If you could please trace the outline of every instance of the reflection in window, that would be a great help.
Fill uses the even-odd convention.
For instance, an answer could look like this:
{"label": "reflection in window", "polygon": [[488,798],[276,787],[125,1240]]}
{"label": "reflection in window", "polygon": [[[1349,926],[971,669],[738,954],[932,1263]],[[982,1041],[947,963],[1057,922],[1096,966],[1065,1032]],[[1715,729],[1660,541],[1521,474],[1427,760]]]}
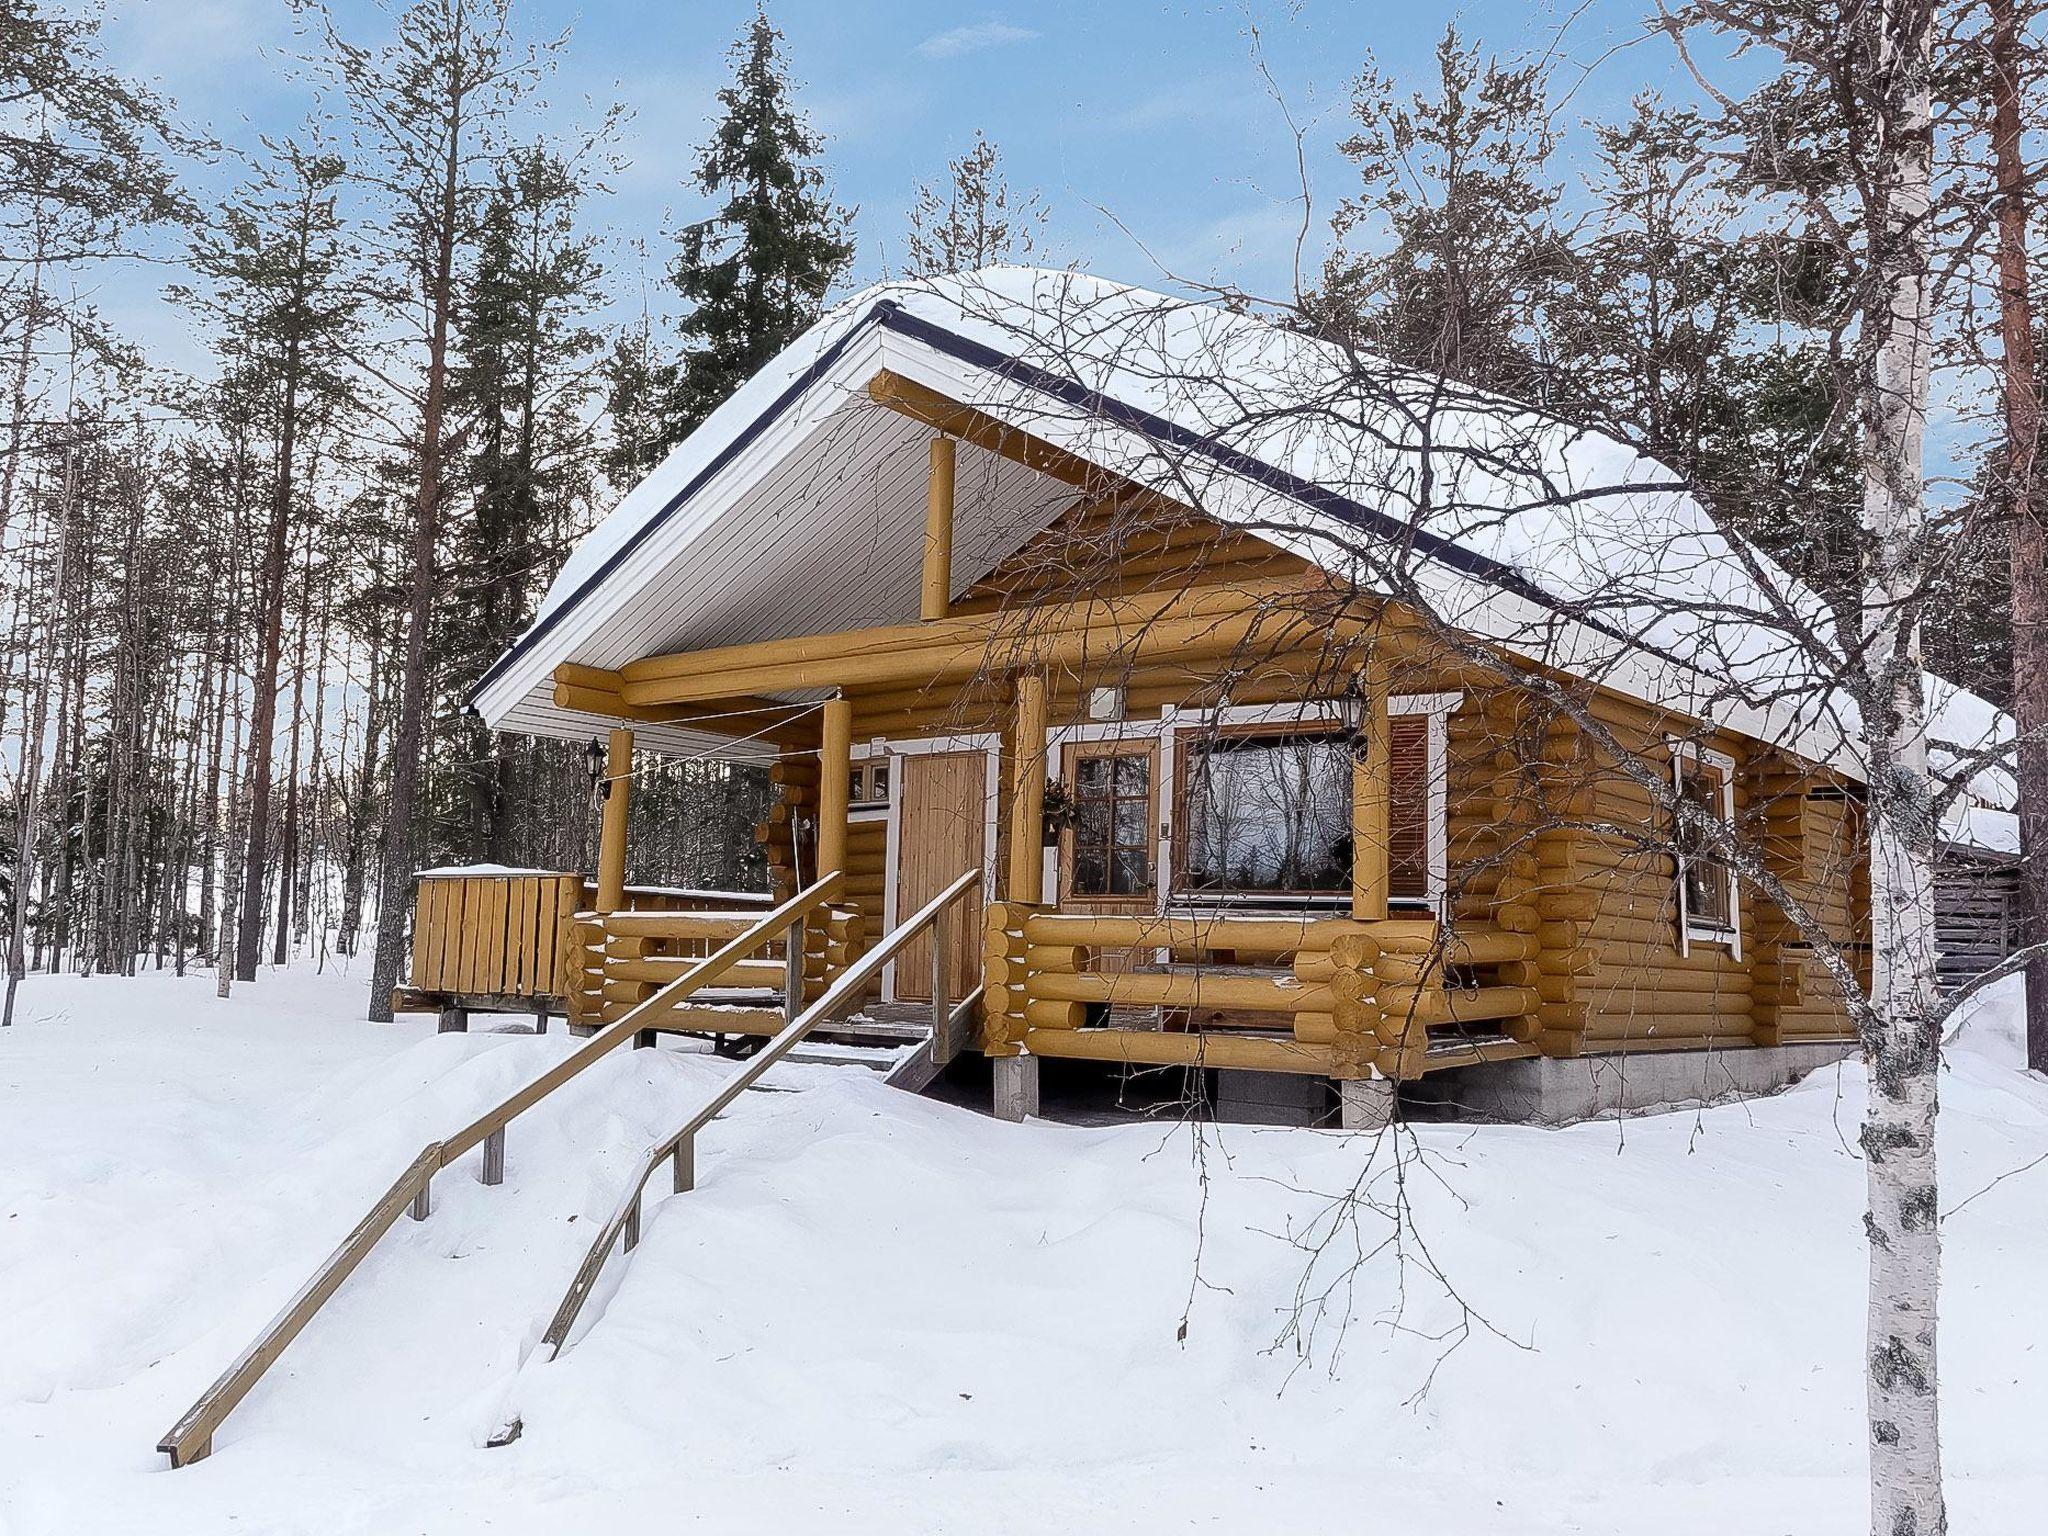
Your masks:
{"label": "reflection in window", "polygon": [[[1673,831],[1683,889],[1684,907],[1688,927],[1723,933],[1733,931],[1732,872],[1715,850],[1710,836],[1682,819]],[[1725,775],[1716,765],[1679,759],[1677,787],[1679,796],[1719,821],[1724,816]]]}
{"label": "reflection in window", "polygon": [[1333,893],[1349,890],[1352,861],[1352,759],[1342,743],[1331,733],[1279,733],[1189,739],[1183,875],[1189,892],[1288,893]]}
{"label": "reflection in window", "polygon": [[1083,896],[1141,895],[1151,890],[1151,757],[1148,751],[1134,754],[1090,755],[1078,758],[1074,766],[1074,808],[1071,894]]}

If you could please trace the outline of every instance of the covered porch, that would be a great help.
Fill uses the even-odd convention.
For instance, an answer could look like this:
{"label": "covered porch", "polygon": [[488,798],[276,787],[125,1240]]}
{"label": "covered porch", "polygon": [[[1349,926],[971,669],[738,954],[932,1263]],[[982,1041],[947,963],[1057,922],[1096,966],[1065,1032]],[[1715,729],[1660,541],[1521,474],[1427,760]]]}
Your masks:
{"label": "covered porch", "polygon": [[[1029,1109],[1036,1057],[1314,1075],[1354,1084],[1411,1079],[1434,1069],[1537,1053],[1548,974],[1566,975],[1572,960],[1551,955],[1570,915],[1502,884],[1482,920],[1444,926],[1441,763],[1435,768],[1433,874],[1412,888],[1396,878],[1401,834],[1393,824],[1396,715],[1436,742],[1451,703],[1393,695],[1397,627],[1382,614],[1351,611],[1297,571],[1240,567],[1221,580],[1073,601],[1004,602],[961,587],[953,548],[956,456],[976,424],[924,402],[928,427],[918,621],[640,656],[613,669],[564,661],[551,672],[556,708],[610,719],[598,871],[564,932],[564,1009],[580,1028],[615,1020],[744,923],[757,897],[658,912],[626,886],[636,731],[687,732],[771,760],[776,799],[757,831],[779,897],[821,881],[831,893],[801,943],[735,963],[715,996],[680,1007],[671,1027],[716,1035],[765,1035],[950,880],[981,872],[978,930],[919,940],[881,974],[877,1013],[973,998],[974,1043],[995,1060],[1010,1103]],[[1243,744],[1255,729],[1280,742],[1315,741],[1327,842],[1342,849],[1312,888],[1224,895],[1187,890],[1183,768],[1198,730]],[[1239,706],[1213,682],[1250,652],[1282,656],[1331,642],[1363,659],[1337,680],[1269,682],[1274,702]],[[1142,829],[1083,847],[1096,791],[1110,819]],[[1117,800],[1127,772],[1141,790]]]}

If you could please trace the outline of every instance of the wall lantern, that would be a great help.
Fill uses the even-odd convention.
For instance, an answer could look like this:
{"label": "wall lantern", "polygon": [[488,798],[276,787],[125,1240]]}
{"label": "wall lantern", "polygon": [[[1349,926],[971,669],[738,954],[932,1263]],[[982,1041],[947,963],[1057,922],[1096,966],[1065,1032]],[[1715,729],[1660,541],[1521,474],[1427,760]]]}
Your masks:
{"label": "wall lantern", "polygon": [[1335,699],[1339,731],[1354,761],[1362,763],[1367,759],[1369,748],[1369,732],[1368,728],[1369,702],[1360,673],[1353,673],[1346,687]]}
{"label": "wall lantern", "polygon": [[591,786],[591,796],[593,804],[601,803],[609,795],[610,785],[606,775],[607,763],[606,751],[597,738],[593,737],[584,753]]}

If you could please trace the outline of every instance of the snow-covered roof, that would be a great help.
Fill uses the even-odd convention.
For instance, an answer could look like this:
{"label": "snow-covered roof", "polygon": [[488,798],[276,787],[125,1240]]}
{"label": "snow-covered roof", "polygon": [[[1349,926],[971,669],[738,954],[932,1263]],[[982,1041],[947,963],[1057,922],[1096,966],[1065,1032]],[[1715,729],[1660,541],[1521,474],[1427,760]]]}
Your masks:
{"label": "snow-covered roof", "polygon": [[[476,702],[491,724],[572,736],[592,728],[546,699],[547,675],[563,660],[611,668],[645,654],[909,619],[915,615],[925,428],[869,402],[866,383],[883,368],[1315,562],[1358,588],[1412,596],[1457,628],[1639,698],[1782,744],[1860,777],[1854,702],[1819,674],[1803,636],[1833,633],[1826,604],[1757,551],[1726,536],[1667,468],[1618,439],[1355,353],[1247,310],[1170,296],[1073,272],[1011,267],[871,288],[836,308],[725,403],[581,543],[552,586],[531,629],[482,681]],[[1011,462],[964,450],[955,586],[975,578],[1073,502],[1072,488]],[[1934,732],[1964,757],[2011,733],[2010,721],[1980,698],[1934,680]],[[1972,782],[1975,799],[2009,806],[2011,783],[1995,770]]]}

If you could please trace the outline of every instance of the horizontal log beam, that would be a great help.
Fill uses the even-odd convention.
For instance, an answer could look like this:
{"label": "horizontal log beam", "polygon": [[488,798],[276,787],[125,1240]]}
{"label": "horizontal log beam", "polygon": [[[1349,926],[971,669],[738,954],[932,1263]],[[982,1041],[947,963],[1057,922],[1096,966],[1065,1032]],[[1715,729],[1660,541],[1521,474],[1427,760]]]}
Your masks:
{"label": "horizontal log beam", "polygon": [[986,617],[962,617],[646,658],[622,670],[621,695],[628,704],[643,706],[817,687],[881,688],[1032,666],[1127,665],[1139,657],[1165,654],[1214,655],[1265,644],[1285,649],[1300,645],[1306,625],[1323,641],[1352,627],[1315,608],[1312,591],[1297,581],[1280,581],[1042,607]]}
{"label": "horizontal log beam", "polygon": [[1337,934],[1357,930],[1349,918],[1250,918],[1219,916],[1116,916],[1046,913],[1028,916],[1022,929],[1027,942],[1041,944],[1246,950],[1268,955],[1325,949]]}
{"label": "horizontal log beam", "polygon": [[1099,496],[1121,493],[1135,494],[1183,516],[1186,511],[1179,504],[1138,487],[1128,479],[1006,423],[984,411],[960,403],[935,390],[884,368],[869,381],[868,394],[877,404],[987,451]]}
{"label": "horizontal log beam", "polygon": [[1328,986],[1302,986],[1291,978],[1233,975],[1218,971],[1190,974],[1139,972],[1106,973],[1045,971],[1034,974],[1027,984],[1031,997],[1054,1001],[1180,1008],[1211,1008],[1289,1014],[1299,1011],[1329,1011],[1334,1004]]}
{"label": "horizontal log beam", "polygon": [[1280,1035],[1269,1038],[1211,1033],[1175,1033],[1114,1029],[1032,1029],[1026,1030],[1024,1044],[1030,1053],[1042,1056],[1165,1065],[1198,1065],[1225,1069],[1279,1071],[1329,1076],[1334,1066],[1332,1051],[1326,1047],[1305,1044]]}

